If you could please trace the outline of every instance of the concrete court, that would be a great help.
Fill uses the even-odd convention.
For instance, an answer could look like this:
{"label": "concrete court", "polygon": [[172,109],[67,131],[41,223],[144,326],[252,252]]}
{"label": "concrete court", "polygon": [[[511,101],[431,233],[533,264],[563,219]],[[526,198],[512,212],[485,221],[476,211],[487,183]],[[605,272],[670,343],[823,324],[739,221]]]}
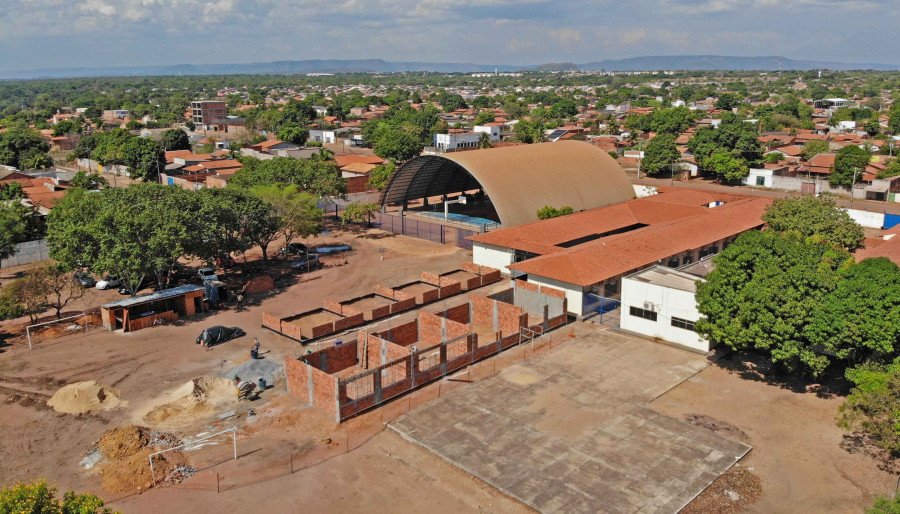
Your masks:
{"label": "concrete court", "polygon": [[646,404],[707,365],[705,357],[592,325],[578,324],[577,337],[545,355],[510,366],[493,377],[467,385],[396,420],[389,426],[407,439],[426,448],[540,512],[676,512],[751,449],[746,445],[728,440],[705,429],[653,412]]}

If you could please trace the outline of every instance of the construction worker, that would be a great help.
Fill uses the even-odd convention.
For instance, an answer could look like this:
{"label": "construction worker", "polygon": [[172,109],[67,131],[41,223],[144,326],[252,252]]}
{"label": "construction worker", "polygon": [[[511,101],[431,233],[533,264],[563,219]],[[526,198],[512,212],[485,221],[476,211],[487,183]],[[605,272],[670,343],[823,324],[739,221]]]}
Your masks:
{"label": "construction worker", "polygon": [[244,294],[242,289],[241,291],[240,291],[236,294],[237,308],[238,310],[242,310],[243,308]]}
{"label": "construction worker", "polygon": [[260,341],[259,343],[258,338],[254,338],[254,342],[250,350],[250,355],[251,359],[255,360],[258,359],[259,355]]}

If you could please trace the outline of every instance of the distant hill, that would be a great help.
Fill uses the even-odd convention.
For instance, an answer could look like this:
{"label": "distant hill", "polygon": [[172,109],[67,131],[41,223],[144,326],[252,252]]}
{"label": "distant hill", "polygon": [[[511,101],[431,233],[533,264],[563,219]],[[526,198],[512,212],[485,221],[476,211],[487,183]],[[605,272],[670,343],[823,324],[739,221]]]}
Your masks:
{"label": "distant hill", "polygon": [[682,56],[650,56],[600,61],[583,64],[579,67],[584,70],[629,71],[679,70],[736,70],[741,71],[754,70],[765,71],[788,70],[813,70],[817,69],[840,70],[900,70],[900,65],[865,63],[850,63],[827,61],[798,60],[777,56],[740,57],[735,56],[697,55],[686,55]]}
{"label": "distant hill", "polygon": [[183,64],[163,66],[132,66],[77,68],[51,68],[0,72],[0,79],[22,79],[115,76],[204,75],[337,73],[439,72],[444,73],[531,71],[603,70],[608,71],[699,70],[811,70],[815,69],[848,70],[864,69],[879,70],[900,70],[900,65],[886,64],[798,60],[776,56],[742,57],[706,55],[686,55],[682,56],[650,56],[598,61],[583,64],[565,63],[549,63],[530,66],[490,65],[467,63],[441,63],[394,61],[378,59],[343,60],[294,60],[240,64]]}

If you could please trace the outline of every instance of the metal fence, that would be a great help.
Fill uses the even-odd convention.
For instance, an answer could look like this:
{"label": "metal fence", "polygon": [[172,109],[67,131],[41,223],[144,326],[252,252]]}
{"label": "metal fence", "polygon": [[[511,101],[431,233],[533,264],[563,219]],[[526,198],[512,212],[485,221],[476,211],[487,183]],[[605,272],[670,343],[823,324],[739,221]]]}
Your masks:
{"label": "metal fence", "polygon": [[607,297],[585,292],[583,295],[582,315],[586,318],[601,324],[618,327],[620,323],[621,309],[621,302],[619,298]]}
{"label": "metal fence", "polygon": [[395,234],[402,235],[424,239],[443,244],[452,243],[461,248],[471,250],[473,243],[465,238],[480,233],[480,231],[453,226],[452,221],[444,224],[434,223],[412,216],[404,216],[382,213],[378,213],[374,220],[382,230]]}

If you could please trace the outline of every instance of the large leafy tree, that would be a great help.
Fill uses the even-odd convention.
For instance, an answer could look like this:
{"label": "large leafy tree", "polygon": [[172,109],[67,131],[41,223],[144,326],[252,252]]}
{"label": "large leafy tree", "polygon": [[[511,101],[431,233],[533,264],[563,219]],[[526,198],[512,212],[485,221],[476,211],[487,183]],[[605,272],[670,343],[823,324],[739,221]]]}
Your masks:
{"label": "large leafy tree", "polygon": [[838,271],[853,262],[848,253],[832,246],[805,241],[801,238],[784,236],[772,231],[752,231],[742,235],[715,258],[715,270],[697,288],[697,308],[703,316],[697,324],[698,332],[711,341],[724,344],[736,350],[753,351],[765,354],[773,361],[793,370],[803,370],[815,375],[820,375],[831,361],[831,357],[825,354],[804,335],[811,313],[820,307],[825,297],[836,288],[840,279]]}
{"label": "large leafy tree", "polygon": [[16,245],[26,240],[29,232],[27,219],[31,213],[29,209],[16,200],[0,201],[0,260],[6,259],[10,257],[15,253]]}
{"label": "large leafy tree", "polygon": [[28,128],[14,127],[0,134],[0,164],[11,166],[22,169],[36,169],[49,167],[53,162],[47,153],[49,149],[49,144],[43,140],[38,132]]}
{"label": "large leafy tree", "polygon": [[[855,385],[845,403],[841,406],[838,421],[842,427],[862,433],[876,446],[888,452],[893,457],[900,456],[900,357],[889,364],[868,363],[846,371],[847,378]],[[896,512],[896,510],[873,511],[870,512]]]}
{"label": "large leafy tree", "polygon": [[641,170],[651,176],[666,175],[673,172],[673,168],[680,155],[676,147],[675,136],[671,134],[659,134],[651,140],[646,149],[644,158],[641,161]]}
{"label": "large leafy tree", "polygon": [[345,183],[341,178],[339,171],[333,162],[316,159],[305,160],[277,157],[273,159],[262,161],[250,158],[246,158],[242,160],[244,167],[235,174],[229,182],[229,188],[241,189],[246,190],[257,186],[280,185],[296,185],[302,190],[318,196],[335,196],[343,194],[346,189]]}
{"label": "large leafy tree", "polygon": [[714,174],[722,181],[728,183],[737,183],[744,179],[749,173],[749,169],[747,163],[742,158],[736,157],[730,152],[720,150],[715,152],[704,161],[706,169]]}
{"label": "large leafy tree", "polygon": [[771,229],[781,232],[793,232],[805,237],[813,237],[817,239],[835,244],[847,250],[853,250],[861,245],[864,237],[862,227],[852,220],[846,212],[838,208],[833,197],[826,195],[818,197],[808,196],[793,198],[776,199],[763,216],[763,220],[768,224]]}
{"label": "large leafy tree", "polygon": [[281,226],[280,232],[284,238],[286,247],[295,237],[309,237],[321,233],[324,210],[317,206],[318,198],[312,194],[301,191],[296,185],[281,186],[277,185],[259,186],[251,191],[269,204],[272,208],[274,216],[279,220]]}
{"label": "large leafy tree", "polygon": [[146,181],[155,180],[160,172],[164,170],[166,165],[164,152],[161,146],[158,142],[148,138],[134,137],[127,142],[123,148],[124,158],[124,164],[127,165],[130,176],[139,179]]}
{"label": "large leafy tree", "polygon": [[267,247],[277,236],[281,228],[280,221],[269,204],[250,192],[229,187],[224,189],[204,189],[200,191],[200,200],[201,208],[199,215],[203,240],[199,244],[191,245],[192,253],[208,261],[233,253],[242,253],[254,245],[260,246],[264,260],[268,260]]}
{"label": "large leafy tree", "polygon": [[373,189],[382,190],[388,185],[396,170],[396,164],[392,161],[386,161],[369,172],[369,187]]}
{"label": "large leafy tree", "polygon": [[163,132],[161,141],[164,151],[187,150],[191,150],[191,145],[190,140],[186,132],[180,129],[170,129]]}
{"label": "large leafy tree", "polygon": [[853,186],[854,175],[858,181],[870,158],[870,153],[864,149],[854,145],[850,145],[839,150],[836,155],[832,171],[829,177],[829,184],[836,186]]}
{"label": "large leafy tree", "polygon": [[828,142],[821,140],[810,140],[804,144],[802,155],[803,159],[808,160],[819,154],[829,152],[829,147]]}
{"label": "large leafy tree", "polygon": [[87,266],[97,273],[110,273],[120,276],[131,293],[136,293],[144,279],[154,275],[162,277],[186,251],[192,237],[201,234],[197,227],[198,217],[190,210],[195,198],[192,192],[155,184],[137,184],[124,188],[110,188],[97,193],[90,193],[76,188],[52,211],[48,221],[48,241],[52,257],[67,267]]}
{"label": "large leafy tree", "polygon": [[824,296],[820,305],[810,313],[811,320],[805,329],[805,335],[811,343],[821,346],[825,352],[843,360],[856,363],[870,361],[879,362],[890,361],[900,351],[900,268],[885,257],[865,260],[842,272],[841,279],[836,288]]}

